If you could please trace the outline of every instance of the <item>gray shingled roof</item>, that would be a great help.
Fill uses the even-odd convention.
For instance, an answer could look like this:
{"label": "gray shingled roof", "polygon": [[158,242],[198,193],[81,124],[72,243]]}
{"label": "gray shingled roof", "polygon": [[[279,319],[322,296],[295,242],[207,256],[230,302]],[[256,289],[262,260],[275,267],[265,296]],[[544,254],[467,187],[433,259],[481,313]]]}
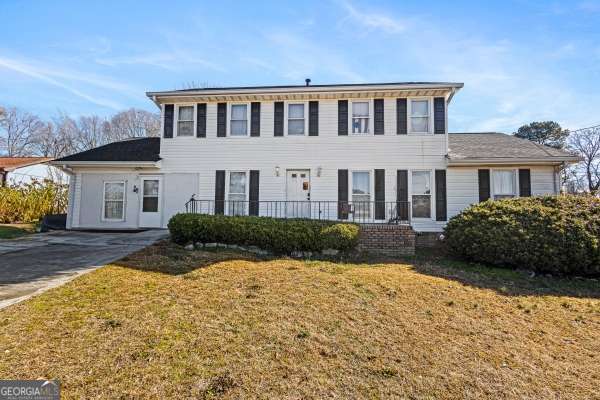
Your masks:
{"label": "gray shingled roof", "polygon": [[71,155],[56,160],[53,162],[92,161],[119,162],[154,162],[160,160],[160,138],[156,137],[144,137],[131,139],[115,142],[108,144],[82,152]]}
{"label": "gray shingled roof", "polygon": [[573,158],[574,162],[578,157],[568,152],[543,145],[502,133],[449,133],[449,159],[456,161],[475,159],[505,159],[509,158],[520,159],[534,159],[538,160],[546,159],[549,161],[560,161],[566,158]]}

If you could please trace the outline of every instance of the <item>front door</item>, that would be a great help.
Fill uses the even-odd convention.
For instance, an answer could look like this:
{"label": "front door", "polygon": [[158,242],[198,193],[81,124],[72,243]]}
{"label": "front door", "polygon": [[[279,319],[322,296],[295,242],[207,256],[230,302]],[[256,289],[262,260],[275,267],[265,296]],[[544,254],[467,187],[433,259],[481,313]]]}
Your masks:
{"label": "front door", "polygon": [[141,188],[140,223],[140,227],[146,227],[148,228],[161,226],[161,204],[162,182],[162,177],[141,177]]}
{"label": "front door", "polygon": [[286,197],[287,201],[286,206],[286,216],[289,218],[309,218],[311,209],[310,204],[310,170],[288,170],[287,172],[286,187]]}

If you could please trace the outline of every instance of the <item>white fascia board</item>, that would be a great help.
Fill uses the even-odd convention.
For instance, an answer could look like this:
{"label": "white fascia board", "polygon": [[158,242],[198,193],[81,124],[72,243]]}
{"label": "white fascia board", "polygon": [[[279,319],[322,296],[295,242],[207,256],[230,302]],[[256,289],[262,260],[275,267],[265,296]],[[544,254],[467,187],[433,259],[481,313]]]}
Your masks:
{"label": "white fascia board", "polygon": [[76,166],[85,166],[92,167],[96,166],[101,167],[151,167],[160,168],[160,161],[118,161],[52,161],[48,163],[56,166],[63,166],[67,167]]}
{"label": "white fascia board", "polygon": [[540,158],[500,158],[484,159],[486,158],[478,159],[466,159],[458,160],[448,159],[448,166],[463,166],[486,165],[533,165],[531,164],[540,165],[558,165],[564,163],[575,163],[581,161],[580,157],[573,156],[571,157],[568,156],[564,157]]}

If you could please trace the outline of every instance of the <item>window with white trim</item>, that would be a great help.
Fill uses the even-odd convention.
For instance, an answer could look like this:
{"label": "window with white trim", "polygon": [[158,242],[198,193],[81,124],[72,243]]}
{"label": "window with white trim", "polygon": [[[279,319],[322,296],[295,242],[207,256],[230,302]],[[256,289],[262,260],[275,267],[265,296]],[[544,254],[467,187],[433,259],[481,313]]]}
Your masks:
{"label": "window with white trim", "polygon": [[229,172],[229,179],[228,202],[228,215],[246,215],[246,183],[247,181],[246,172]]}
{"label": "window with white trim", "polygon": [[248,105],[246,104],[231,104],[230,135],[233,136],[248,136]]}
{"label": "window with white trim", "polygon": [[177,132],[177,136],[194,136],[194,106],[179,106],[178,109]]}
{"label": "window with white trim", "polygon": [[352,134],[369,134],[369,102],[364,102],[352,102]]}
{"label": "window with white trim", "polygon": [[413,218],[431,218],[431,171],[412,171],[412,214]]}
{"label": "window with white trim", "polygon": [[288,135],[305,135],[305,107],[304,103],[299,103],[295,104],[291,103],[293,104],[288,104]]}
{"label": "window with white trim", "polygon": [[430,133],[430,101],[427,99],[410,99],[410,133]]}
{"label": "window with white trim", "polygon": [[362,219],[370,218],[371,200],[370,172],[364,171],[352,171],[352,200],[354,212],[354,216],[357,218]]}
{"label": "window with white trim", "polygon": [[499,199],[516,197],[517,193],[516,174],[516,170],[492,170],[493,193],[494,199]]}
{"label": "window with white trim", "polygon": [[115,220],[120,221],[124,220],[125,189],[125,181],[117,181],[115,182],[104,182],[103,197],[103,220]]}

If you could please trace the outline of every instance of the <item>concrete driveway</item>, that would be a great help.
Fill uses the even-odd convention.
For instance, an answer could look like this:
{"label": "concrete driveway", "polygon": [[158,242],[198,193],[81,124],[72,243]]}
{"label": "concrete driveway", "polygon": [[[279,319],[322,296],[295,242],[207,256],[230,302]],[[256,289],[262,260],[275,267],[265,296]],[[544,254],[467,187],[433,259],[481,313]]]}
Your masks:
{"label": "concrete driveway", "polygon": [[0,240],[0,309],[23,300],[50,288],[58,286],[73,278],[130,254],[168,236],[168,230],[150,230],[136,233],[130,232],[95,232],[59,231],[32,235],[10,240]]}

